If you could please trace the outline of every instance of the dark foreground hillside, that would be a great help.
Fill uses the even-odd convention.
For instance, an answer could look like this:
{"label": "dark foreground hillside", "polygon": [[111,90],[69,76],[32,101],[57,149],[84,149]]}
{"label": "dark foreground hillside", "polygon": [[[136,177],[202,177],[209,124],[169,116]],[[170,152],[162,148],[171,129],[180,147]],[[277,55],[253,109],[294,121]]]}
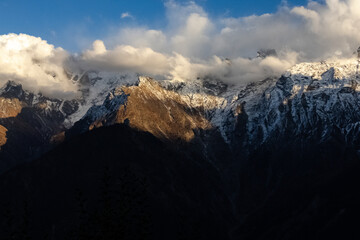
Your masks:
{"label": "dark foreground hillside", "polygon": [[1,198],[0,203],[1,220],[0,235],[3,239],[166,239],[228,239],[229,227],[234,224],[230,203],[224,192],[220,177],[215,169],[200,156],[190,151],[184,152],[179,149],[183,147],[173,148],[157,139],[150,134],[135,131],[124,125],[117,125],[111,127],[94,130],[68,141],[40,159],[17,168],[1,176],[0,181]]}
{"label": "dark foreground hillside", "polygon": [[233,231],[234,239],[300,239],[359,239],[360,191],[358,187],[360,183],[360,164],[359,159],[355,151],[338,138],[334,137],[323,143],[313,142],[302,143],[278,141],[275,146],[268,145],[263,147],[253,154],[239,173],[240,183],[238,198],[234,201],[238,204],[238,213],[240,217],[237,230]]}
{"label": "dark foreground hillside", "polygon": [[[93,130],[69,140],[38,160],[18,167],[0,176],[0,233],[1,239],[195,239],[356,239],[360,236],[358,229],[360,212],[360,192],[358,188],[360,181],[360,165],[356,152],[333,134],[333,138],[321,144],[308,142],[276,142],[262,146],[247,159],[233,157],[233,161],[238,161],[231,170],[229,166],[217,167],[202,155],[198,143],[164,142],[147,133],[136,131],[125,125],[114,125]],[[222,152],[222,148],[214,146],[213,151]],[[228,157],[224,152],[222,162]]]}

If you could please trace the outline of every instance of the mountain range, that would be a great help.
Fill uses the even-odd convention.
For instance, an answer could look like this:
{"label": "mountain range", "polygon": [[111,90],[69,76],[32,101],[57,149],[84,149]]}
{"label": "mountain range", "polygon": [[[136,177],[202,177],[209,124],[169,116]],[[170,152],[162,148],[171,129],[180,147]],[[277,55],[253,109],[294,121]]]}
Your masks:
{"label": "mountain range", "polygon": [[0,220],[0,235],[7,239],[215,239],[315,239],[338,238],[357,239],[356,219],[360,212],[358,205],[360,198],[356,185],[359,181],[360,90],[357,59],[303,63],[295,65],[280,77],[274,76],[260,81],[242,85],[226,83],[211,76],[185,81],[158,80],[129,73],[87,72],[72,75],[71,79],[78,84],[81,96],[71,100],[55,99],[25,90],[20,84],[10,81],[0,89],[0,190],[3,196],[0,201],[0,211],[6,213]]}

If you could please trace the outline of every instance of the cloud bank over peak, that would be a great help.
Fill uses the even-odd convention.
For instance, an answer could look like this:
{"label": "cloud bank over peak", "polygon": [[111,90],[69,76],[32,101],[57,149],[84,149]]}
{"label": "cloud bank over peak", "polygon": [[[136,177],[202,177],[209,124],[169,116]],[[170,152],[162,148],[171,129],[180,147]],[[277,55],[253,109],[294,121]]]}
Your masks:
{"label": "cloud bank over peak", "polygon": [[[167,20],[167,26],[163,29],[154,29],[143,27],[122,28],[116,33],[112,33],[104,40],[110,47],[105,55],[112,56],[125,56],[117,49],[131,46],[136,49],[136,56],[141,56],[141,52],[153,50],[151,58],[165,63],[161,68],[153,65],[149,68],[149,62],[143,61],[133,61],[139,63],[135,68],[148,74],[162,74],[171,79],[190,79],[195,77],[212,76],[223,81],[233,83],[247,83],[251,81],[261,80],[269,76],[278,75],[296,63],[304,61],[318,61],[336,57],[346,58],[353,57],[353,53],[360,43],[360,1],[354,0],[326,0],[323,4],[310,0],[307,6],[291,7],[284,5],[280,6],[277,12],[271,14],[255,15],[238,18],[229,17],[223,18],[211,18],[203,8],[191,1],[184,5],[172,0],[165,3]],[[264,59],[256,58],[256,52],[260,49],[275,49],[278,54]],[[120,61],[118,66],[112,62],[110,67],[122,69],[128,67]],[[225,59],[231,59],[231,64],[226,63]],[[87,55],[87,60],[92,59]]]}
{"label": "cloud bank over peak", "polygon": [[278,11],[274,13],[236,18],[231,17],[219,18],[212,18],[199,6],[192,2],[185,4],[180,4],[174,1],[168,1],[166,5],[167,26],[164,30],[150,29],[145,27],[120,29],[117,34],[112,33],[104,40],[111,45],[126,44],[136,47],[149,47],[157,51],[170,54],[174,51],[186,57],[202,59],[208,59],[215,55],[229,58],[246,57],[256,56],[256,51],[261,48],[270,49],[275,49],[279,52],[297,52],[304,61],[316,60],[337,55],[349,57],[360,43],[360,0],[327,0],[322,4],[310,0],[307,6],[291,7],[284,5],[279,7]]}
{"label": "cloud bank over peak", "polygon": [[72,96],[76,93],[77,88],[68,78],[64,70],[64,64],[67,60],[69,55],[66,51],[61,48],[56,48],[45,41],[39,38],[23,34],[10,34],[0,36],[0,87],[9,80],[14,80],[24,86],[25,88],[35,92],[41,92],[46,95],[50,95],[56,97],[63,97]]}
{"label": "cloud bank over peak", "polygon": [[[194,2],[181,3],[171,0],[165,3],[166,13],[166,26],[162,29],[153,29],[145,26],[131,27],[124,27],[110,33],[101,40],[96,40],[91,48],[83,50],[80,54],[73,55],[60,48],[55,47],[38,38],[22,34],[18,35],[12,34],[0,36],[0,84],[9,79],[19,80],[26,88],[50,94],[59,94],[65,96],[76,91],[75,85],[69,80],[64,71],[68,65],[73,69],[119,72],[128,71],[157,77],[159,79],[171,79],[183,81],[199,78],[212,78],[235,84],[243,84],[279,75],[293,65],[300,62],[325,60],[329,58],[351,58],[360,43],[360,0],[327,0],[322,3],[311,1],[306,6],[290,7],[284,4],[274,13],[236,18],[230,17],[213,18],[208,15],[205,10]],[[275,49],[277,53],[263,58],[255,57],[258,49]]]}
{"label": "cloud bank over peak", "polygon": [[168,59],[165,55],[158,53],[147,47],[141,48],[136,48],[129,45],[119,45],[111,50],[107,50],[103,41],[97,39],[93,44],[93,48],[84,52],[81,58],[82,68],[101,71],[129,71],[142,73],[152,75],[164,75],[169,69]]}

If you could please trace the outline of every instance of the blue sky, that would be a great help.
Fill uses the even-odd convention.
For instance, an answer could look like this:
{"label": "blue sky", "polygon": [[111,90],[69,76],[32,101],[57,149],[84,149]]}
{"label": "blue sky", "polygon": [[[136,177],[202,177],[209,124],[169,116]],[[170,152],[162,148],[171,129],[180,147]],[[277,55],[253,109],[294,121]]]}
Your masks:
{"label": "blue sky", "polygon": [[[17,33],[24,33],[40,37],[57,46],[61,46],[66,49],[72,51],[79,51],[95,39],[104,37],[113,29],[126,26],[146,26],[150,28],[161,29],[165,27],[166,23],[166,17],[164,4],[164,0],[103,0],[99,1],[85,0],[0,0],[0,35],[12,32]],[[260,0],[256,1],[252,0],[197,0],[196,3],[204,8],[207,13],[212,17],[236,17],[275,12],[282,1],[280,0]],[[308,0],[287,0],[289,6],[300,5],[305,5]],[[127,12],[133,17],[121,18],[122,14]]]}

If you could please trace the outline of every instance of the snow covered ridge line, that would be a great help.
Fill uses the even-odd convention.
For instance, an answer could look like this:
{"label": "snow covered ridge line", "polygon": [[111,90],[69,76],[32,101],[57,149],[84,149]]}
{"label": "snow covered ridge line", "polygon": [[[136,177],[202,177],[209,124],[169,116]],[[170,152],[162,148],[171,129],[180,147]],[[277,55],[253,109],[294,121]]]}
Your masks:
{"label": "snow covered ridge line", "polygon": [[354,58],[350,59],[346,59],[332,60],[317,62],[307,62],[298,64],[290,68],[285,74],[289,74],[289,73],[294,75],[299,74],[306,76],[310,76],[316,79],[322,79],[324,73],[331,69],[334,69],[334,78],[341,80],[344,79],[349,79],[355,76],[359,63],[357,59]]}
{"label": "snow covered ridge line", "polygon": [[50,115],[56,112],[61,113],[62,117],[66,117],[72,114],[77,110],[78,106],[78,100],[72,99],[74,100],[68,100],[53,98],[49,98],[40,94],[35,94],[29,91],[23,89],[22,85],[17,83],[13,81],[8,81],[0,90],[0,97],[7,100],[10,104],[11,102],[20,101],[22,108],[28,108],[41,109],[42,113],[46,115]]}
{"label": "snow covered ridge line", "polygon": [[[155,80],[166,89],[177,92],[190,108],[197,108],[202,107],[205,111],[206,116],[216,128],[224,129],[224,123],[229,117],[236,118],[238,105],[242,102],[247,102],[246,106],[250,106],[259,99],[266,89],[275,84],[277,78],[269,78],[273,80],[262,81],[242,86],[224,84],[215,80],[206,80],[196,79],[188,81]],[[351,87],[352,81],[356,73],[357,61],[353,59],[347,60],[311,63],[304,63],[298,64],[288,70],[283,76],[292,78],[293,84],[291,91],[293,95],[312,89],[324,87],[328,88]],[[131,73],[123,73],[125,74],[102,72],[88,72],[81,81],[82,100],[78,111],[67,119],[67,126],[71,126],[77,121],[81,119],[92,106],[98,106],[102,105],[108,95],[113,89],[126,85],[135,85],[145,81],[149,77],[144,77]],[[286,102],[290,98],[284,98],[280,102]]]}
{"label": "snow covered ridge line", "polygon": [[[87,72],[74,80],[79,84],[81,96],[72,100],[50,99],[40,94],[34,94],[25,90],[18,84],[11,82],[0,90],[0,97],[4,98],[3,105],[7,106],[8,111],[2,112],[3,116],[19,116],[15,121],[8,117],[0,118],[0,124],[9,131],[19,135],[4,135],[9,140],[5,145],[15,157],[19,143],[15,141],[25,135],[27,140],[22,150],[22,155],[32,157],[33,149],[42,149],[44,143],[61,142],[69,136],[68,132],[78,133],[88,131],[94,128],[119,123],[124,123],[163,138],[182,139],[188,141],[200,139],[206,145],[221,136],[230,147],[245,154],[258,149],[264,144],[286,144],[295,146],[303,141],[325,142],[334,136],[351,145],[355,144],[360,133],[360,91],[357,76],[358,65],[356,60],[343,61],[342,60],[312,63],[302,63],[294,66],[281,76],[270,78],[244,85],[229,85],[215,78],[194,79],[187,81],[156,80],[131,73]],[[16,105],[12,104],[13,99],[19,99],[20,104]],[[38,136],[41,136],[41,142],[37,142]],[[10,136],[15,136],[12,141]]]}
{"label": "snow covered ridge line", "polygon": [[[262,81],[242,86],[225,84],[217,80],[211,80],[197,79],[186,81],[181,81],[161,80],[157,81],[165,88],[177,92],[190,108],[203,108],[206,116],[216,128],[224,129],[224,122],[227,122],[229,117],[235,118],[239,111],[238,107],[242,102],[246,102],[244,110],[248,112],[250,106],[257,102],[268,88],[274,85],[277,78],[270,78],[274,80]],[[291,96],[284,97],[280,102],[284,103],[293,98],[297,94],[301,95],[302,92],[313,90],[348,87],[354,87],[359,90],[357,85],[355,86],[353,81],[356,77],[358,62],[354,59],[349,59],[345,60],[337,60],[322,62],[297,64],[288,70],[283,76],[292,79],[292,83]],[[133,73],[117,73],[89,71],[74,79],[79,85],[81,96],[75,100],[79,103],[79,109],[74,113],[67,117],[64,124],[69,128],[76,122],[81,119],[92,106],[98,106],[102,105],[108,95],[113,89],[126,85],[135,85],[147,78]]]}
{"label": "snow covered ridge line", "polygon": [[[25,91],[12,81],[7,88],[0,89],[0,95],[6,99],[18,98],[28,106],[29,116],[36,115],[37,118],[20,118],[29,126],[27,130],[31,136],[33,128],[39,121],[46,127],[38,129],[44,136],[44,142],[48,141],[55,135],[63,140],[66,129],[79,129],[83,132],[97,127],[126,122],[135,127],[162,137],[180,136],[187,140],[197,137],[197,129],[219,133],[230,146],[247,151],[258,147],[263,144],[285,140],[290,143],[295,140],[304,141],[309,137],[318,142],[325,141],[336,132],[350,144],[355,142],[360,132],[360,93],[356,78],[358,66],[356,60],[347,61],[331,61],[315,63],[303,63],[294,66],[280,77],[269,78],[244,85],[230,85],[213,78],[199,79],[184,81],[156,80],[131,73],[87,72],[75,80],[80,86],[81,97],[68,102],[57,99],[51,99]],[[3,119],[3,126],[10,131],[17,128],[10,120]]]}
{"label": "snow covered ridge line", "polygon": [[344,61],[332,61],[316,63],[305,63],[299,64],[293,67],[271,86],[264,91],[262,95],[257,97],[253,102],[247,102],[244,108],[247,118],[247,134],[249,138],[248,144],[255,143],[263,143],[272,139],[287,136],[293,139],[303,139],[305,135],[309,138],[319,138],[318,141],[325,141],[338,131],[339,128],[342,133],[341,138],[345,139],[350,144],[356,141],[356,137],[359,133],[358,124],[360,121],[360,98],[359,79],[357,75],[358,63],[356,60],[348,60]]}
{"label": "snow covered ridge line", "polygon": [[65,125],[69,128],[76,122],[81,119],[92,106],[97,106],[102,105],[109,93],[117,87],[120,87],[126,85],[134,85],[138,80],[138,74],[129,72],[118,73],[112,72],[108,72],[89,71],[78,75],[77,80],[81,96],[77,99],[80,105],[78,111],[68,117],[65,121]]}
{"label": "snow covered ridge line", "polygon": [[355,91],[360,91],[360,85],[359,87],[360,79],[359,70],[360,62],[355,59],[347,59],[341,60],[326,61],[311,63],[304,63],[298,64],[294,66],[282,75],[285,77],[291,78],[293,82],[292,94],[300,94],[307,91],[319,91],[327,89],[334,89],[351,88]]}

